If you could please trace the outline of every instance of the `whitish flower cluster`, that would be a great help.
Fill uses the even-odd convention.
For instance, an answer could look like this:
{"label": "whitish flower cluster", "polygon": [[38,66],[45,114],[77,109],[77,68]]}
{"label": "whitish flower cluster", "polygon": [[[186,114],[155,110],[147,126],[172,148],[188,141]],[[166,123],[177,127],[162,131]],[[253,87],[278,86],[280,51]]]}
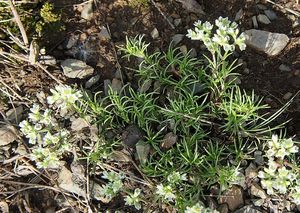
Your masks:
{"label": "whitish flower cluster", "polygon": [[168,184],[166,185],[161,184],[157,185],[156,190],[156,194],[165,201],[170,202],[175,202],[176,200],[176,194],[175,196],[176,190],[176,185],[179,185],[182,181],[186,181],[187,179],[186,174],[181,174],[178,172],[173,171],[172,173],[167,176]]}
{"label": "whitish flower cluster", "polygon": [[196,204],[196,205],[189,207],[186,208],[184,212],[185,213],[218,213],[218,211],[217,210],[213,210],[209,208],[205,208],[204,206],[199,203]]}
{"label": "whitish flower cluster", "polygon": [[138,210],[142,209],[141,208],[141,202],[140,204],[141,200],[140,197],[141,193],[141,189],[137,188],[137,190],[136,188],[133,194],[131,194],[127,195],[124,200],[125,200],[125,204],[128,205],[132,205]]}
{"label": "whitish flower cluster", "polygon": [[268,143],[269,150],[267,152],[267,156],[269,159],[273,159],[274,157],[282,159],[284,159],[284,157],[289,155],[293,153],[297,153],[298,151],[298,147],[294,145],[294,143],[292,139],[291,138],[287,139],[280,139],[279,140],[278,135],[272,135],[272,141],[271,139]]}
{"label": "whitish flower cluster", "polygon": [[53,105],[55,105],[60,111],[61,116],[64,116],[73,111],[76,101],[77,101],[82,97],[82,93],[79,91],[77,91],[68,86],[64,85],[58,85],[54,88],[56,89],[50,89],[52,96],[48,96],[47,100],[48,104]]}
{"label": "whitish flower cluster", "polygon": [[121,181],[125,178],[124,177],[121,173],[117,173],[112,171],[110,172],[104,171],[102,177],[103,178],[108,180],[108,182],[106,185],[102,186],[102,188],[99,194],[109,201],[119,193],[117,192],[120,192],[123,186],[123,182]]}
{"label": "whitish flower cluster", "polygon": [[34,104],[30,110],[30,112],[28,116],[29,120],[24,120],[19,124],[21,132],[29,139],[29,144],[34,145],[31,157],[37,164],[38,168],[57,168],[59,164],[59,159],[62,154],[70,148],[68,141],[69,136],[69,132],[62,128],[60,128],[56,120],[51,115],[52,111],[48,109],[44,110],[41,110],[39,105]]}
{"label": "whitish flower cluster", "polygon": [[217,52],[222,47],[226,52],[230,51],[234,51],[237,45],[241,51],[245,50],[246,46],[245,42],[246,38],[244,33],[240,33],[238,27],[237,23],[231,21],[227,18],[220,17],[215,21],[215,25],[217,29],[213,32],[214,25],[207,21],[203,23],[200,20],[194,23],[195,29],[189,29],[187,36],[193,40],[198,40],[202,41],[209,51],[213,53]]}
{"label": "whitish flower cluster", "polygon": [[284,162],[284,158],[289,155],[298,151],[298,147],[294,146],[294,142],[291,138],[287,139],[279,139],[277,135],[273,135],[271,140],[268,142],[268,146],[269,150],[267,151],[268,163],[268,167],[263,170],[259,172],[258,177],[262,179],[261,182],[262,186],[267,190],[267,193],[271,195],[279,193],[282,194],[290,193],[293,200],[296,204],[300,204],[300,191],[299,193],[300,186],[300,182],[298,181],[299,177],[298,173],[293,168],[287,169],[287,168]]}

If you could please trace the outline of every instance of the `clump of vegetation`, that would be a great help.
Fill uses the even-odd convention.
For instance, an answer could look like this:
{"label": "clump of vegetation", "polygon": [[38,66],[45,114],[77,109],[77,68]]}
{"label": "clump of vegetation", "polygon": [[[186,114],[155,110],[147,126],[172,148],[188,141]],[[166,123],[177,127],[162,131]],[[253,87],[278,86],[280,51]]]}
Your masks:
{"label": "clump of vegetation", "polygon": [[137,7],[147,7],[149,5],[149,1],[147,0],[129,0],[129,6],[134,8]]}
{"label": "clump of vegetation", "polygon": [[[221,17],[213,24],[206,22],[195,22],[195,28],[188,31],[188,37],[194,40],[200,40],[205,44],[211,56],[204,55],[201,59],[191,58],[189,54],[183,54],[176,48],[170,46],[167,52],[148,53],[148,45],[141,36],[126,40],[126,45],[120,49],[130,61],[135,56],[139,61],[135,71],[138,79],[138,88],[133,88],[129,83],[120,90],[111,88],[106,96],[100,93],[92,97],[85,92],[81,93],[70,88],[59,86],[52,90],[52,96],[48,97],[48,103],[55,106],[65,120],[69,118],[67,114],[77,112],[77,116],[88,117],[92,124],[98,127],[100,136],[93,150],[85,150],[86,156],[92,164],[99,165],[112,159],[112,153],[125,147],[135,152],[136,156],[135,161],[141,174],[146,178],[150,178],[154,182],[149,184],[149,189],[152,193],[146,199],[170,206],[180,212],[217,212],[205,208],[200,202],[213,184],[219,186],[219,195],[238,180],[240,162],[246,158],[248,152],[245,148],[249,141],[263,140],[271,135],[271,131],[282,128],[284,124],[271,127],[271,123],[285,108],[270,116],[266,114],[261,115],[260,110],[269,108],[253,92],[249,94],[234,83],[237,76],[234,72],[237,66],[236,61],[231,62],[230,57],[237,46],[241,51],[245,49],[245,35],[239,32],[237,24]],[[43,126],[50,123],[48,112],[40,113],[39,107],[34,106],[28,120],[21,123],[22,131],[32,145],[33,155],[39,150],[34,159],[41,167],[46,168],[50,165],[41,150],[55,151],[61,153],[59,144],[69,143],[59,138],[56,144],[45,142],[50,132],[52,137],[60,136],[61,129],[55,125]],[[141,209],[145,200],[141,198],[141,189],[137,188],[132,193],[127,191],[124,181],[128,178],[121,173],[111,172],[103,172],[102,178],[109,182],[102,185],[101,195],[110,201],[119,194],[124,195],[126,204]],[[273,162],[272,166],[259,174],[264,180],[263,184],[271,193],[274,188],[269,182],[273,182],[275,173],[280,179],[282,188],[276,188],[280,193],[284,193],[291,185],[295,186],[292,190],[296,202],[298,198],[296,179],[287,173],[287,169],[276,167]],[[289,139],[279,142],[273,138],[270,147],[269,155],[283,160],[285,156],[297,150]],[[128,136],[132,131],[135,139],[128,142]],[[50,160],[57,162],[63,155],[58,155]],[[294,182],[288,185],[287,179]],[[56,20],[57,16],[48,16]],[[229,156],[233,161],[228,161]]]}
{"label": "clump of vegetation", "polygon": [[52,3],[46,2],[42,7],[40,10],[40,14],[41,20],[37,22],[36,27],[36,31],[40,37],[42,34],[46,34],[50,32],[58,32],[64,30],[65,28],[61,20],[61,14],[55,11],[54,5]]}

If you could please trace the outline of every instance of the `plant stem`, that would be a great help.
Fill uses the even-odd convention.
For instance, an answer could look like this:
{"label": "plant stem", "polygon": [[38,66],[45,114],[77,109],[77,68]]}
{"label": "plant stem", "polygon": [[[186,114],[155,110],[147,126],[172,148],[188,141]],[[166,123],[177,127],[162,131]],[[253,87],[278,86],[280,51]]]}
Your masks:
{"label": "plant stem", "polygon": [[13,0],[8,0],[9,4],[15,20],[20,30],[23,40],[25,46],[28,47],[29,41],[28,43],[28,38],[23,24],[22,23],[20,19],[20,17],[13,2],[11,1]]}

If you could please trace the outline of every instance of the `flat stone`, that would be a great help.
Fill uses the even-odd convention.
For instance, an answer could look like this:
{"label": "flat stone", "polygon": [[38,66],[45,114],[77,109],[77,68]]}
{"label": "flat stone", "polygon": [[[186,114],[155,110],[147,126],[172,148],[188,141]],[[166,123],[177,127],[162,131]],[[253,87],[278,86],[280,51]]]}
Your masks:
{"label": "flat stone", "polygon": [[235,19],[233,20],[238,21],[242,18],[243,14],[243,9],[242,8],[236,13],[235,18]]}
{"label": "flat stone", "polygon": [[178,18],[174,19],[174,25],[177,27],[178,26],[182,23],[182,19],[181,18]]}
{"label": "flat stone", "polygon": [[151,37],[154,39],[157,39],[159,37],[159,33],[157,29],[158,28],[154,28],[151,33]]}
{"label": "flat stone", "polygon": [[182,7],[188,11],[192,13],[199,14],[205,14],[203,10],[201,5],[195,0],[175,0],[178,2],[182,3]]}
{"label": "flat stone", "polygon": [[254,162],[259,165],[262,166],[264,164],[264,160],[262,154],[262,152],[260,151],[255,151],[254,154]]}
{"label": "flat stone", "polygon": [[285,48],[289,41],[289,39],[287,35],[278,33],[273,33],[266,31],[252,29],[245,31],[245,32],[247,36],[246,41],[246,45],[247,45],[257,50],[265,53],[269,55],[270,56],[274,56],[278,54]]}
{"label": "flat stone", "polygon": [[41,57],[40,55],[39,62],[44,65],[53,66],[57,64],[57,63],[56,59],[52,56],[48,55],[42,55]]}
{"label": "flat stone", "polygon": [[190,57],[194,58],[197,57],[197,52],[195,48],[191,48],[191,50],[189,52]]}
{"label": "flat stone", "polygon": [[223,204],[218,207],[218,211],[221,213],[228,213],[229,212],[228,205],[227,204]]}
{"label": "flat stone", "polygon": [[83,6],[83,10],[81,12],[81,18],[82,18],[89,21],[90,20],[92,19],[93,15],[93,1],[90,1]]}
{"label": "flat stone", "polygon": [[106,27],[102,27],[100,32],[99,35],[98,35],[101,40],[110,40],[111,38],[110,34],[107,28]]}
{"label": "flat stone", "polygon": [[183,34],[175,34],[172,38],[172,45],[175,46],[181,42],[183,40],[184,36]]}
{"label": "flat stone", "polygon": [[186,45],[182,45],[181,47],[180,45],[180,50],[185,56],[187,54],[188,50],[187,51],[187,46]]}
{"label": "flat stone", "polygon": [[257,17],[258,22],[263,23],[261,24],[266,24],[267,25],[271,23],[271,22],[267,16],[263,14],[259,14]]}
{"label": "flat stone", "polygon": [[234,185],[229,189],[224,193],[224,194],[220,196],[219,203],[222,204],[227,203],[229,210],[232,211],[236,210],[236,209],[244,204],[243,194],[243,190],[239,187]]}
{"label": "flat stone", "polygon": [[257,169],[257,168],[254,163],[250,163],[250,164],[245,170],[245,174],[246,178],[253,178],[257,177],[258,174]]}
{"label": "flat stone", "polygon": [[67,48],[65,49],[70,49],[74,46],[75,46],[79,38],[79,35],[73,35],[75,34],[71,35],[67,42],[65,47]]}
{"label": "flat stone", "polygon": [[63,70],[64,75],[70,78],[76,78],[83,79],[93,74],[94,70],[94,68],[88,65],[84,62],[76,59],[65,59],[61,64],[61,66]]}
{"label": "flat stone", "polygon": [[262,4],[258,4],[256,5],[258,9],[262,10],[266,10],[267,8],[268,7]]}
{"label": "flat stone", "polygon": [[87,81],[86,80],[85,87],[86,89],[90,88],[100,80],[100,75],[99,74],[92,77]]}
{"label": "flat stone", "polygon": [[252,23],[254,28],[258,28],[258,24],[256,16],[253,16],[252,19]]}
{"label": "flat stone", "polygon": [[277,19],[278,18],[276,14],[273,10],[264,10],[265,15],[270,19],[268,20],[271,20],[272,21]]}
{"label": "flat stone", "polygon": [[284,64],[281,64],[279,67],[279,69],[280,71],[289,72],[291,71],[291,68],[288,66]]}
{"label": "flat stone", "polygon": [[116,92],[118,94],[120,94],[123,86],[122,81],[116,78],[115,77],[112,81],[112,85],[111,86],[112,90]]}
{"label": "flat stone", "polygon": [[84,118],[80,118],[80,117],[72,121],[71,125],[71,129],[76,132],[78,132],[90,126],[90,125]]}
{"label": "flat stone", "polygon": [[131,148],[135,148],[137,143],[141,140],[142,140],[144,136],[142,130],[138,127],[134,125],[130,125],[124,130],[122,134],[122,138],[123,144]]}
{"label": "flat stone", "polygon": [[253,205],[249,205],[245,206],[242,208],[234,212],[235,213],[262,213],[262,212],[256,209],[255,208]]}
{"label": "flat stone", "polygon": [[6,112],[6,116],[9,121],[19,123],[22,116],[23,110],[23,106],[21,105],[17,107],[11,109]]}
{"label": "flat stone", "polygon": [[178,137],[178,136],[171,132],[170,132],[166,134],[163,139],[161,144],[161,148],[165,150],[167,150],[171,148],[174,144],[176,144]]}
{"label": "flat stone", "polygon": [[265,190],[262,189],[257,183],[253,183],[250,188],[250,191],[251,195],[264,199],[268,197],[265,191]]}
{"label": "flat stone", "polygon": [[293,93],[289,92],[287,92],[283,97],[284,100],[289,100],[293,95]]}

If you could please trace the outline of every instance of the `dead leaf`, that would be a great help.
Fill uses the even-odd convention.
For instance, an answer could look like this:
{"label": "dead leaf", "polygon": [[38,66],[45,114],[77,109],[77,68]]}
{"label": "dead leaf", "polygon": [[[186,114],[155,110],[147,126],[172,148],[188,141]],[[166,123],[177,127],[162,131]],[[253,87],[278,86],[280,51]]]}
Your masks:
{"label": "dead leaf", "polygon": [[0,128],[0,146],[4,146],[9,144],[13,142],[17,139],[17,132],[15,128],[11,125],[6,125]]}

